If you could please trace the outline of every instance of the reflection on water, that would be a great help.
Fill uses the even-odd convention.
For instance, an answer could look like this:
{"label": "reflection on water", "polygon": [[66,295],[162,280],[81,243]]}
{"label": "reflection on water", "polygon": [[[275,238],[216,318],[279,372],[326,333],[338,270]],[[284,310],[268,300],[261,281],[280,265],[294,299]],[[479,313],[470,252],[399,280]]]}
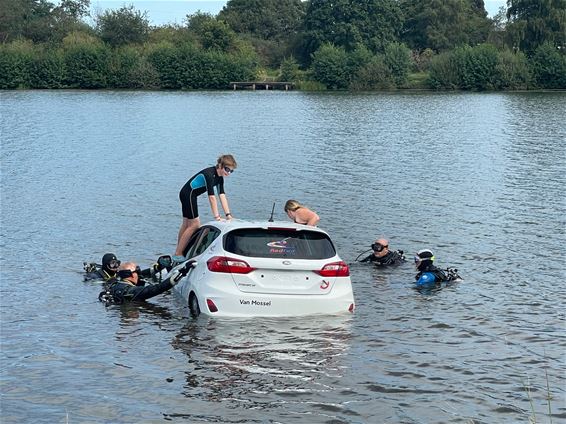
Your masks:
{"label": "reflection on water", "polygon": [[347,355],[352,337],[350,328],[352,317],[318,317],[306,320],[288,319],[264,320],[251,326],[249,320],[207,320],[203,323],[189,322],[174,339],[173,347],[182,351],[189,359],[190,368],[187,372],[186,383],[183,394],[189,398],[196,398],[211,402],[222,402],[222,410],[239,407],[247,409],[262,409],[267,405],[289,402],[305,394],[336,390],[327,382],[341,379],[346,372],[340,358]]}
{"label": "reflection on water", "polygon": [[[558,422],[566,419],[564,383],[566,338],[564,330],[565,160],[564,93],[263,93],[97,92],[0,92],[1,176],[1,364],[2,422],[219,422],[376,423]],[[82,282],[82,262],[96,260],[109,250],[144,265],[175,248],[180,213],[178,190],[195,171],[213,163],[220,153],[234,153],[240,166],[225,185],[235,217],[267,219],[275,202],[275,219],[285,219],[283,203],[293,197],[316,210],[344,260],[350,264],[357,312],[346,316],[235,320],[191,319],[186,305],[175,294],[165,293],[144,304],[103,306],[97,299],[101,286]],[[413,263],[383,270],[354,260],[377,237],[388,238],[392,248],[404,250],[407,257],[424,247],[434,250],[438,267],[458,267],[464,281],[424,292],[415,289]],[[209,219],[207,200],[202,201],[203,220]]]}

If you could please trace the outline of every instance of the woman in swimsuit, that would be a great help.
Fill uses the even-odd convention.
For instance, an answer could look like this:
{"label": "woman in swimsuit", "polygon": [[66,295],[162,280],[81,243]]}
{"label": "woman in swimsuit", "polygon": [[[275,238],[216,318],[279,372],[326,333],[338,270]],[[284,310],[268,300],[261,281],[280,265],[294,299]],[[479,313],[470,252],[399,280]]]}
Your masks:
{"label": "woman in swimsuit", "polygon": [[301,204],[295,200],[288,200],[285,205],[284,209],[290,219],[296,223],[305,225],[316,226],[320,219],[318,215],[313,211]]}

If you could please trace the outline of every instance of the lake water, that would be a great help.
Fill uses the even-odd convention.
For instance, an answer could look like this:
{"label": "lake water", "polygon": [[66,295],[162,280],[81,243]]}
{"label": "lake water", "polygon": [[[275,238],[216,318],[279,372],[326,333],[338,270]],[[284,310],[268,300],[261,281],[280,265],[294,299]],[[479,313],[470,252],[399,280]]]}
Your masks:
{"label": "lake water", "polygon": [[[161,422],[284,423],[554,423],[566,421],[565,241],[566,93],[427,93],[147,92],[28,91],[0,93],[1,185],[1,423],[157,423]],[[181,299],[171,292],[139,305],[106,307],[97,301],[100,285],[82,282],[82,261],[98,261],[106,251],[147,266],[161,254],[173,254],[181,218],[178,191],[191,175],[214,162],[220,153],[233,153],[240,165],[225,183],[234,216],[245,219],[268,219],[274,201],[277,219],[286,219],[282,207],[292,197],[315,209],[321,217],[320,226],[331,234],[343,259],[350,263],[357,309],[352,315],[274,319],[192,319]],[[378,237],[387,237],[392,248],[413,252],[431,247],[439,267],[456,266],[465,281],[437,291],[419,292],[413,286],[415,271],[410,261],[396,269],[382,270],[354,261]],[[203,220],[212,218],[205,199],[200,200]]]}

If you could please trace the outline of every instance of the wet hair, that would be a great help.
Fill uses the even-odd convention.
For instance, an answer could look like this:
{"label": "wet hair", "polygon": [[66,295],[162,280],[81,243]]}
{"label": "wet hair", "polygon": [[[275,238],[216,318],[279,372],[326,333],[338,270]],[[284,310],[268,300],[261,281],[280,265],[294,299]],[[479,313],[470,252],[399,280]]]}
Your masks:
{"label": "wet hair", "polygon": [[285,204],[284,209],[286,212],[289,211],[295,211],[304,206],[297,201],[292,199],[289,199]]}
{"label": "wet hair", "polygon": [[217,162],[217,168],[220,168],[224,166],[227,166],[233,169],[237,168],[237,163],[234,157],[230,154],[225,154],[227,155],[222,155],[218,157]]}

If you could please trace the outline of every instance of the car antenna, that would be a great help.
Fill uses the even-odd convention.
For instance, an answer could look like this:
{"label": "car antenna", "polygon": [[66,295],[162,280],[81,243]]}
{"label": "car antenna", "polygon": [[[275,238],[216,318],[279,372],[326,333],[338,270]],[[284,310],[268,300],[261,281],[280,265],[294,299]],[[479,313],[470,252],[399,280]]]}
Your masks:
{"label": "car antenna", "polygon": [[271,215],[269,219],[268,218],[268,222],[274,222],[273,215],[274,215],[275,201],[273,204]]}

